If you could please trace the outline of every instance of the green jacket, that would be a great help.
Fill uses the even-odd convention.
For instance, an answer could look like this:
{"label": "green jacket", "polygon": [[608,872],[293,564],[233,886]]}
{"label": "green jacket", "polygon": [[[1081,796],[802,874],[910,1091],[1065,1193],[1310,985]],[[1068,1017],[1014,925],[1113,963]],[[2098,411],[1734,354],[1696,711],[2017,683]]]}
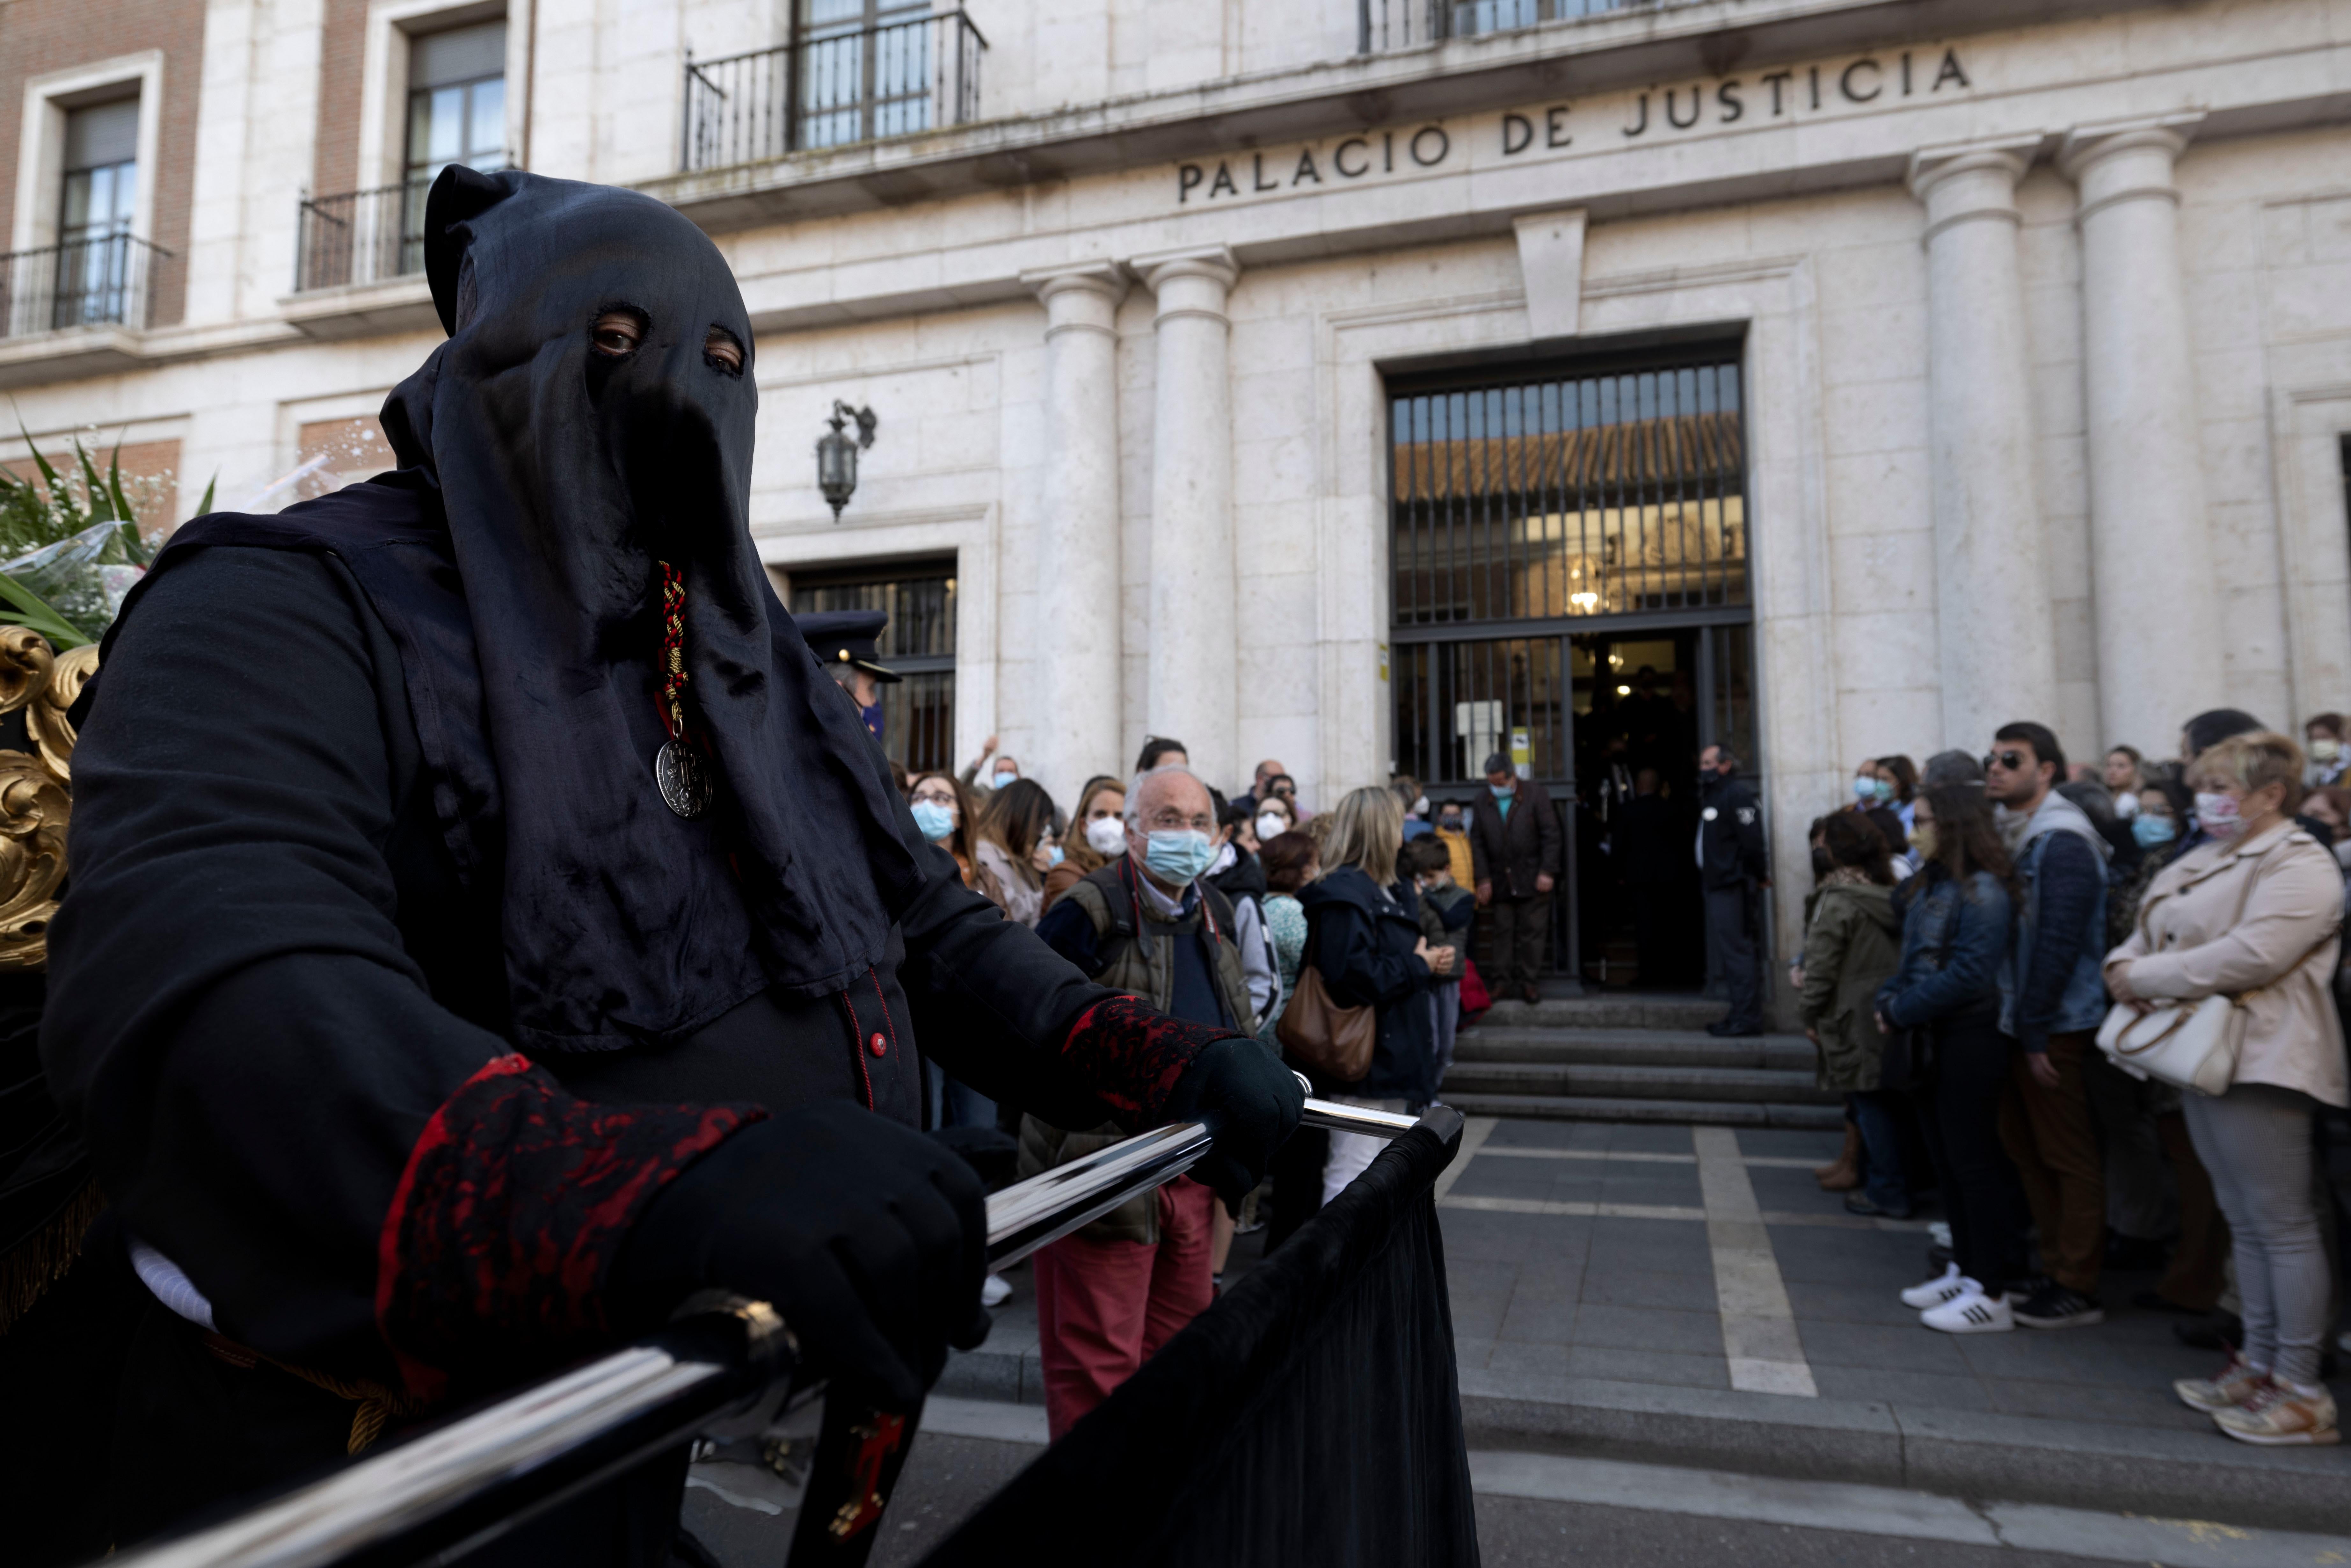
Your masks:
{"label": "green jacket", "polygon": [[1819,1087],[1838,1092],[1870,1091],[1879,1086],[1884,1039],[1876,1029],[1874,994],[1900,967],[1900,927],[1891,904],[1891,889],[1873,883],[1839,884],[1821,890],[1806,935],[1802,961],[1804,978],[1799,1004],[1800,1021],[1817,1033]]}
{"label": "green jacket", "polygon": [[[1147,904],[1138,905],[1120,881],[1120,861],[1113,861],[1079,881],[1061,896],[1081,908],[1092,926],[1105,964],[1092,977],[1097,983],[1143,998],[1163,1012],[1170,1007],[1174,983],[1172,948],[1176,939],[1194,940],[1202,918],[1199,906],[1186,919],[1170,923],[1157,918]],[[1019,1173],[1025,1178],[1100,1150],[1129,1135],[1112,1122],[1084,1133],[1070,1133],[1030,1115],[1022,1117]],[[1246,1028],[1254,1016],[1238,950],[1232,939],[1234,911],[1225,895],[1204,880],[1196,884],[1207,911],[1225,937],[1215,944],[1214,977],[1227,1010]],[[1146,1192],[1109,1211],[1074,1234],[1090,1240],[1125,1240],[1157,1243],[1156,1193]],[[1133,925],[1138,909],[1144,924],[1139,933]]]}

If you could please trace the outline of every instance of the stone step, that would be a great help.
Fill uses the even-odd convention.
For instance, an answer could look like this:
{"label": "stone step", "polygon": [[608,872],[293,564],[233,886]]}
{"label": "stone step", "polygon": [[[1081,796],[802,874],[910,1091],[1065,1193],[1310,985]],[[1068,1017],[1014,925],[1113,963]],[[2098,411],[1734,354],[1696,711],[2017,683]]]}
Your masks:
{"label": "stone step", "polygon": [[1700,1030],[1502,1027],[1483,1024],[1458,1032],[1456,1046],[1456,1061],[1604,1064],[1766,1069],[1810,1071],[1816,1061],[1814,1046],[1802,1035],[1778,1035],[1719,1040]]}
{"label": "stone step", "polygon": [[1510,1094],[1453,1091],[1449,1075],[1442,1101],[1467,1115],[1545,1120],[1643,1123],[1834,1130],[1844,1125],[1844,1111],[1837,1105]]}
{"label": "stone step", "polygon": [[1537,1062],[1465,1061],[1458,1058],[1444,1078],[1444,1092],[1448,1101],[1457,1093],[1745,1103],[1842,1104],[1842,1094],[1816,1088],[1813,1072],[1742,1068]]}
{"label": "stone step", "polygon": [[1547,998],[1532,1005],[1517,999],[1497,1000],[1481,1019],[1481,1025],[1496,1027],[1570,1027],[1593,1029],[1699,1030],[1724,1016],[1727,1009],[1722,1001],[1703,999],[1686,993],[1603,993],[1574,997]]}

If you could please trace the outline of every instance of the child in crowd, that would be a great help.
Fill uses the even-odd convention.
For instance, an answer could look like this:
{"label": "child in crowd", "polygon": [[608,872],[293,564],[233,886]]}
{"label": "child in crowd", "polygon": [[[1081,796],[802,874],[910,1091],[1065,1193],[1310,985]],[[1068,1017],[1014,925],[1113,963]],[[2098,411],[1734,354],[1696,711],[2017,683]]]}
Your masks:
{"label": "child in crowd", "polygon": [[1449,946],[1457,955],[1447,977],[1432,985],[1430,992],[1436,1022],[1437,1082],[1440,1085],[1452,1059],[1460,1009],[1460,979],[1468,960],[1468,927],[1475,910],[1475,896],[1454,880],[1447,846],[1432,835],[1407,841],[1400,857],[1400,870],[1413,880],[1419,897],[1419,912],[1423,933],[1432,948]]}

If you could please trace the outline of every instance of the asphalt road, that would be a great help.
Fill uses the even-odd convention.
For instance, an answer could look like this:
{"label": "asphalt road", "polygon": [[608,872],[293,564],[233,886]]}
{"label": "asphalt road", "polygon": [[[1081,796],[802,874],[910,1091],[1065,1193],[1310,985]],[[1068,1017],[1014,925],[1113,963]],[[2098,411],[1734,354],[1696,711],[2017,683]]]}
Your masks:
{"label": "asphalt road", "polygon": [[[1684,1568],[1692,1563],[1736,1564],[1744,1568],[2038,1568],[2119,1563],[2156,1564],[2162,1568],[2310,1568],[2351,1563],[2351,1539],[2273,1532],[2027,1504],[1970,1502],[1893,1489],[1787,1479],[1536,1454],[1479,1453],[1471,1456],[1482,1556],[1487,1568],[1531,1568],[1564,1563],[1621,1568]],[[1036,1442],[927,1430],[918,1436],[872,1562],[878,1568],[908,1568],[1039,1452]],[[787,1548],[793,1514],[778,1505],[785,1495],[752,1465],[699,1466],[686,1501],[686,1523],[728,1568],[777,1568]],[[938,1409],[942,1424],[1001,1431],[1035,1414],[946,1400]]]}

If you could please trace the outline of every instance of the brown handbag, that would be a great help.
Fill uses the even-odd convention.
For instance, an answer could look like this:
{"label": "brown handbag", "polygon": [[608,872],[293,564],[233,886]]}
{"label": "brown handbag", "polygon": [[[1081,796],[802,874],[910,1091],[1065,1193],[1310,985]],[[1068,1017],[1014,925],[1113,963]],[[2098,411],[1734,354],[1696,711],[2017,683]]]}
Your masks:
{"label": "brown handbag", "polygon": [[1333,1002],[1310,949],[1301,965],[1296,988],[1277,1025],[1276,1037],[1287,1054],[1316,1074],[1338,1083],[1355,1083],[1368,1075],[1373,1059],[1378,1022],[1373,1006],[1342,1007]]}

